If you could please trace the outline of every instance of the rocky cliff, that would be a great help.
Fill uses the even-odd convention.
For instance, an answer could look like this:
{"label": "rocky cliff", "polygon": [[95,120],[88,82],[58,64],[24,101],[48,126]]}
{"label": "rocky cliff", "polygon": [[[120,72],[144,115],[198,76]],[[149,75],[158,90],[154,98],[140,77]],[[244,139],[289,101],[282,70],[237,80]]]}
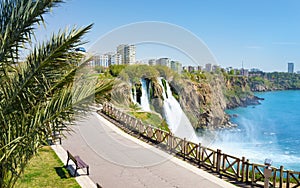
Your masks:
{"label": "rocky cliff", "polygon": [[223,78],[219,76],[212,76],[209,78],[207,78],[205,82],[194,82],[188,79],[175,79],[170,81],[170,85],[179,93],[179,100],[180,104],[187,115],[191,121],[192,125],[196,128],[212,128],[221,127],[229,125],[229,120],[228,116],[224,111],[227,105],[226,100],[223,94],[224,82]]}
{"label": "rocky cliff", "polygon": [[229,77],[228,76],[224,78],[226,83],[225,90],[224,88],[223,92],[227,101],[227,109],[232,109],[238,107],[244,107],[250,105],[256,105],[260,104],[258,100],[262,100],[262,99],[255,96],[251,90],[249,85],[249,81],[247,77],[245,77],[233,76]]}

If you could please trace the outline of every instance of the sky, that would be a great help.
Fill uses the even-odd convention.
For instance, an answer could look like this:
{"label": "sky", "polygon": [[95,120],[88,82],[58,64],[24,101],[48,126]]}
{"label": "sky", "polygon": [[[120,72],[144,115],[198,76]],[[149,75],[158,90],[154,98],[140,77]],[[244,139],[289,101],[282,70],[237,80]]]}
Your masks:
{"label": "sky", "polygon": [[[91,23],[95,23],[92,29],[85,37],[85,40],[90,41],[84,46],[88,49],[100,38],[125,25],[148,21],[166,23],[178,26],[198,37],[209,49],[216,60],[216,63],[223,67],[248,68],[258,68],[267,72],[278,71],[283,72],[287,72],[287,62],[294,62],[295,66],[295,71],[300,70],[300,1],[296,0],[191,0],[184,1],[178,0],[97,0],[66,0],[66,2],[53,9],[51,13],[45,16],[46,24],[46,30],[41,27],[38,28],[38,38],[43,39],[62,28],[69,26],[85,26]],[[180,57],[180,53],[187,57],[187,54],[181,52],[168,45],[156,45],[145,44],[143,45],[137,45],[137,59],[167,56],[171,56],[170,58],[176,60],[184,61],[183,64],[190,64],[186,57]],[[176,36],[176,32],[170,31],[170,35]],[[179,34],[177,37],[180,42],[181,38]],[[200,65],[205,64],[202,61]]]}

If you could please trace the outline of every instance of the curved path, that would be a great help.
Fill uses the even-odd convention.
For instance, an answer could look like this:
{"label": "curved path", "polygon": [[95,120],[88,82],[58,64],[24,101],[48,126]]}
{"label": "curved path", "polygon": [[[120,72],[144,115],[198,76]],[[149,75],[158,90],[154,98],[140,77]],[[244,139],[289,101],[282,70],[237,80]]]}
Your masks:
{"label": "curved path", "polygon": [[210,188],[235,187],[235,186],[220,179],[164,152],[125,133],[97,113],[93,113],[84,120],[78,122],[73,128],[74,132],[67,136],[67,139],[63,141],[63,148],[69,151],[75,155],[79,155],[90,167],[90,177],[95,183],[99,183],[103,188],[110,187],[119,188],[128,187],[150,187],[162,187],[166,188],[171,187],[197,187]]}

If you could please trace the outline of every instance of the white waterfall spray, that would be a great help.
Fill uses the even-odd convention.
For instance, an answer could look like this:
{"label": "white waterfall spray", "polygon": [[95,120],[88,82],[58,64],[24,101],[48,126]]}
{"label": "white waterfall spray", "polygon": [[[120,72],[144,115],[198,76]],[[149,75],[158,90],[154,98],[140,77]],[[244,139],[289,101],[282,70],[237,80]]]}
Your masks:
{"label": "white waterfall spray", "polygon": [[[163,93],[164,103],[163,107],[164,111],[164,115],[169,126],[169,128],[174,135],[179,137],[181,138],[185,138],[190,141],[196,142],[197,144],[199,140],[195,133],[195,131],[190,122],[188,118],[183,111],[179,103],[172,94],[169,84],[168,84],[166,80],[166,84],[165,88],[162,80],[164,78],[159,78],[159,82],[163,89]],[[166,86],[166,90],[165,89]]]}
{"label": "white waterfall spray", "polygon": [[141,79],[140,81],[142,85],[142,94],[140,102],[141,100],[141,104],[140,104],[143,110],[146,111],[151,111],[150,106],[149,99],[148,90],[147,83],[145,79]]}

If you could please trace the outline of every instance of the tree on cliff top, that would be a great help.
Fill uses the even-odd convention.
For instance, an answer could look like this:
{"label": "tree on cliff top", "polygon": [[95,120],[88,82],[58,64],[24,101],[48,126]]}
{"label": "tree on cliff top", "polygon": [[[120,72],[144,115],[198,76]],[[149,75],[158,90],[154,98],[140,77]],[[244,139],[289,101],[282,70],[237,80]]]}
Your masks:
{"label": "tree on cliff top", "polygon": [[49,41],[39,44],[29,50],[28,55],[25,59],[21,61],[19,56],[20,52],[24,52],[27,46],[31,46],[36,24],[43,24],[43,15],[62,2],[61,0],[4,0],[0,2],[0,118],[0,188],[5,187],[13,187],[16,181],[24,169],[30,158],[36,153],[38,149],[55,130],[66,129],[70,123],[74,120],[74,114],[78,111],[87,111],[90,100],[96,93],[100,93],[109,88],[110,84],[104,81],[99,81],[95,87],[92,87],[93,82],[87,83],[83,83],[82,81],[74,82],[75,77],[78,79],[85,74],[76,74],[88,61],[83,61],[83,55],[75,52],[75,48],[82,44],[81,39],[83,35],[91,29],[92,25],[82,28],[74,28],[62,31],[55,35],[53,34]]}

